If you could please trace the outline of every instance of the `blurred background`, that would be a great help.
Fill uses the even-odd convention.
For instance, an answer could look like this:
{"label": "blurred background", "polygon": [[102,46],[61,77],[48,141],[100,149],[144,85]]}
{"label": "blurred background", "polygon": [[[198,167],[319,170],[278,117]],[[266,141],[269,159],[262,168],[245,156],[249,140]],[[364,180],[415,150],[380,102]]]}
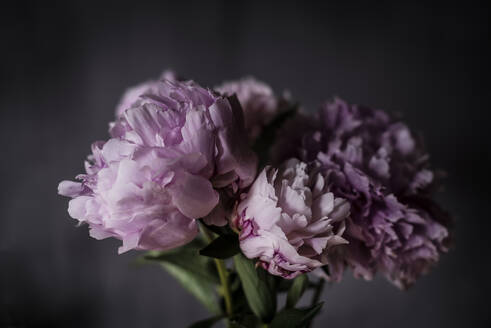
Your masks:
{"label": "blurred background", "polygon": [[286,89],[311,112],[324,100],[335,94],[353,102],[401,113],[412,129],[424,133],[434,166],[447,170],[446,190],[438,196],[442,203],[457,219],[456,246],[433,271],[407,292],[400,291],[381,278],[369,283],[347,276],[342,284],[331,286],[323,295],[326,303],[315,327],[489,327],[491,323],[488,300],[491,291],[489,189],[490,152],[489,77],[489,13],[485,2],[469,1],[453,3],[378,1],[352,3],[347,1],[288,2],[243,1],[195,2],[188,1],[156,2],[132,1],[11,1],[0,4],[0,125],[1,154],[0,227],[0,327],[183,327],[207,315],[206,310],[156,265],[140,267],[133,264],[137,252],[117,256],[118,240],[97,241],[88,237],[86,226],[77,228],[67,212],[68,200],[57,195],[57,183],[81,173],[91,141],[107,138],[107,123],[113,119],[114,109],[125,88],[159,75],[165,69],[172,68],[179,74],[211,87],[225,80],[251,75],[267,82],[279,93]]}

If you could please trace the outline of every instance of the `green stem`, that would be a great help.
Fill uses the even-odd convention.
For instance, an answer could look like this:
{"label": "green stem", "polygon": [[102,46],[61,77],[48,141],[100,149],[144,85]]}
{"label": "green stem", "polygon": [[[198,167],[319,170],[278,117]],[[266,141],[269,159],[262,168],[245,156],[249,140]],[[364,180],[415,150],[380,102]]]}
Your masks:
{"label": "green stem", "polygon": [[[322,294],[325,284],[326,280],[323,278],[321,278],[318,282],[315,288],[315,290],[311,300],[311,306],[312,306],[316,305],[319,301],[320,297]],[[312,318],[308,327],[311,327],[313,323],[314,318]]]}
{"label": "green stem", "polygon": [[[227,317],[230,318],[233,316],[233,307],[232,300],[229,283],[228,282],[228,274],[227,269],[223,260],[218,259],[214,259],[214,260],[218,273],[221,284],[223,296],[225,301],[225,305]],[[204,225],[201,225],[201,230],[204,237],[209,244],[213,239],[212,235]]]}
{"label": "green stem", "polygon": [[325,285],[325,279],[321,278],[318,283],[316,287],[312,298],[311,303],[312,306],[317,304],[319,300],[322,293],[323,289]]}
{"label": "green stem", "polygon": [[228,273],[225,264],[223,260],[215,259],[214,259],[218,272],[221,283],[222,284],[223,294],[225,301],[226,312],[228,317],[232,317],[233,313],[232,298],[231,299],[230,287],[228,281]]}

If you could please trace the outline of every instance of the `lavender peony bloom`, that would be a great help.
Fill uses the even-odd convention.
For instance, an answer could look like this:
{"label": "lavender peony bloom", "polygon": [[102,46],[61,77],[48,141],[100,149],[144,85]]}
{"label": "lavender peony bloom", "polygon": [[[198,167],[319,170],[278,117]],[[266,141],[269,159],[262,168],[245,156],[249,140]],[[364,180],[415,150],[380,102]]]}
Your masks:
{"label": "lavender peony bloom", "polygon": [[259,263],[272,274],[291,279],[303,273],[309,272],[327,263],[331,249],[334,245],[345,244],[346,240],[341,237],[344,230],[344,220],[348,214],[350,206],[345,199],[335,197],[329,190],[330,183],[322,173],[314,166],[310,166],[295,159],[286,162],[279,170],[269,167],[265,167],[236,209],[238,214],[235,224],[240,231],[240,246],[244,254],[249,258],[258,258]]}
{"label": "lavender peony bloom", "polygon": [[[448,216],[429,198],[434,185],[435,173],[429,169],[428,156],[421,144],[404,124],[393,120],[383,111],[348,104],[340,99],[336,99],[321,108],[318,118],[302,126],[306,127],[296,140],[287,147],[282,141],[281,132],[274,150],[276,160],[294,155],[306,161],[316,160],[320,162],[329,181],[330,190],[337,196],[347,199],[351,205],[351,214],[346,224],[345,238],[349,241],[349,245],[337,248],[329,260],[332,279],[339,280],[345,267],[351,266],[355,275],[370,279],[378,270],[400,288],[406,288],[438,261],[441,252],[447,252],[450,237]],[[291,137],[290,128],[296,122],[292,120],[284,129],[283,133]]]}
{"label": "lavender peony bloom", "polygon": [[219,93],[229,96],[236,94],[243,109],[247,133],[251,142],[255,141],[260,135],[264,127],[268,125],[279,113],[288,108],[288,96],[284,95],[282,98],[278,98],[269,85],[250,77],[234,81],[226,82],[215,88]]}
{"label": "lavender peony bloom", "polygon": [[[62,181],[59,186],[59,194],[74,198],[69,202],[69,214],[74,218],[89,225],[91,236],[98,239],[113,237],[123,240],[120,252],[135,249],[165,250],[185,244],[194,238],[198,231],[195,219],[208,217],[219,203],[219,191],[225,190],[232,193],[250,184],[255,177],[256,159],[245,140],[240,109],[227,99],[200,87],[191,81],[180,82],[165,80],[156,83],[139,96],[138,103],[125,110],[123,115],[112,125],[111,134],[113,138],[105,142],[95,142],[86,165],[86,173],[77,177],[81,182]],[[211,223],[226,223],[223,218],[210,217]]]}

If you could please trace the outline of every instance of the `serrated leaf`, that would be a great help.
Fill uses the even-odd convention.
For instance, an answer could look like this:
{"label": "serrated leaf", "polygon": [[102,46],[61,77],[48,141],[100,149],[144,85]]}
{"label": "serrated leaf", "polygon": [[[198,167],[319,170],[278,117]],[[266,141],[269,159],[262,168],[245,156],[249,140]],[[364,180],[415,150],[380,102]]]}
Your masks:
{"label": "serrated leaf", "polygon": [[279,312],[274,318],[270,325],[270,328],[300,328],[304,327],[309,324],[312,319],[317,315],[323,305],[323,301],[311,307],[303,308],[299,309],[293,308],[289,309],[285,309]]}
{"label": "serrated leaf", "polygon": [[224,315],[218,315],[216,316],[202,320],[199,321],[192,324],[189,328],[209,328],[213,326],[216,323],[224,318]]}
{"label": "serrated leaf", "polygon": [[309,282],[308,278],[306,274],[302,274],[294,279],[293,283],[288,292],[287,297],[286,308],[293,308],[297,303],[300,299],[307,288],[309,283]]}
{"label": "serrated leaf", "polygon": [[222,235],[215,239],[203,249],[199,251],[200,256],[201,255],[219,259],[226,259],[232,257],[240,252],[239,240],[237,235],[233,234],[225,234],[227,235]]}
{"label": "serrated leaf", "polygon": [[243,290],[249,305],[254,314],[264,322],[270,322],[274,316],[276,309],[276,296],[270,289],[266,281],[260,279],[253,262],[241,254],[237,254],[234,258],[235,267],[242,283]]}

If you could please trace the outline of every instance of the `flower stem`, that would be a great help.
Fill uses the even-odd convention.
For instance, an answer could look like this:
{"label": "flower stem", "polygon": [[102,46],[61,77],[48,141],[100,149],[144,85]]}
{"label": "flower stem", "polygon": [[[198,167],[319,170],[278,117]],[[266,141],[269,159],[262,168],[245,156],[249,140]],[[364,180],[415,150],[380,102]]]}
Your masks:
{"label": "flower stem", "polygon": [[232,301],[229,284],[228,281],[228,273],[225,264],[223,260],[215,259],[214,259],[222,286],[224,299],[225,301],[226,313],[229,318],[232,317],[233,313]]}
{"label": "flower stem", "polygon": [[325,279],[321,278],[318,283],[316,287],[311,301],[311,305],[313,306],[317,304],[319,300],[322,293],[323,289],[325,285]]}
{"label": "flower stem", "polygon": [[[223,296],[225,301],[226,314],[229,319],[233,316],[233,307],[232,300],[228,278],[228,274],[226,266],[224,261],[219,259],[214,258],[214,260],[218,273],[222,289]],[[209,230],[203,225],[201,225],[201,230],[205,239],[209,244],[213,239],[213,238]],[[228,324],[229,326],[229,321]]]}
{"label": "flower stem", "polygon": [[[319,301],[321,295],[323,291],[325,284],[325,279],[321,278],[318,282],[315,288],[314,293],[311,300],[311,306],[312,306],[316,305]],[[314,318],[313,317],[308,326],[308,327],[312,327],[313,322]]]}

